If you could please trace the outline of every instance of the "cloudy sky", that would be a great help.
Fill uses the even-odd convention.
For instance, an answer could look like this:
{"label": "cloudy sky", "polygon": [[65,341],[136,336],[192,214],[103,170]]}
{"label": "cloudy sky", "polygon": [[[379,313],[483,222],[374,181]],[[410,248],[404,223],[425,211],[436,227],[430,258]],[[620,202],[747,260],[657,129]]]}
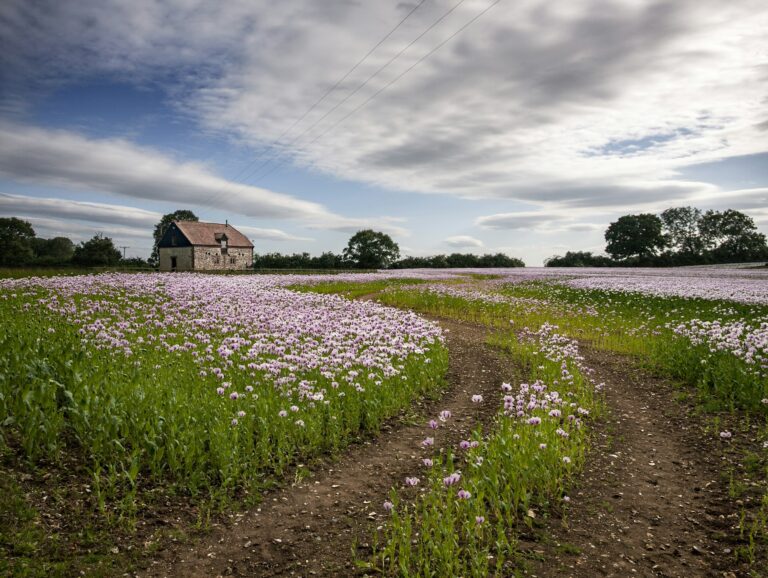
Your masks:
{"label": "cloudy sky", "polygon": [[768,233],[768,5],[764,0],[574,1],[516,0],[286,0],[282,2],[177,0],[3,0],[0,9],[0,216],[20,216],[32,222],[39,236],[67,235],[78,242],[102,231],[133,255],[149,255],[152,228],[162,214],[185,207],[206,221],[231,221],[253,239],[257,252],[341,251],[350,235],[362,227],[391,233],[406,254],[503,251],[532,265],[568,249],[602,251],[604,227],[623,213],[657,211],[673,206],[744,210]]}

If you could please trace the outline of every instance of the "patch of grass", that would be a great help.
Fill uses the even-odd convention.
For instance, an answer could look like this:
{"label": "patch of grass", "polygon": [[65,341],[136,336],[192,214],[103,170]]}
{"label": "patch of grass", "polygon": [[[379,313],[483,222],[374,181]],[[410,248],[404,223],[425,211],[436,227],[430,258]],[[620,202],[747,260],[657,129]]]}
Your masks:
{"label": "patch of grass", "polygon": [[122,267],[117,266],[113,267],[86,267],[68,266],[66,267],[0,267],[0,279],[17,279],[29,277],[42,277],[65,276],[88,275],[110,272],[137,273],[155,272],[155,269],[145,269]]}
{"label": "patch of grass", "polygon": [[557,546],[558,551],[565,554],[573,555],[577,555],[581,554],[582,550],[578,547],[574,545],[567,543],[562,543]]}
{"label": "patch of grass", "polygon": [[45,539],[45,535],[37,521],[39,521],[39,513],[27,503],[22,488],[5,474],[0,479],[0,494],[3,498],[0,502],[0,547],[3,553],[2,558],[13,558],[33,556]]}
{"label": "patch of grass", "polygon": [[612,503],[604,500],[600,502],[600,506],[607,512],[609,513],[613,513],[614,511],[614,507]]}
{"label": "patch of grass", "polygon": [[[50,527],[42,515],[30,502],[30,498],[23,488],[9,476],[3,475],[0,479],[0,494],[4,497],[0,501],[0,575],[20,577],[64,577],[80,575],[97,576],[111,576],[119,569],[130,569],[132,561],[124,555],[114,555],[110,550],[115,544],[113,535],[106,528],[98,529],[89,525],[82,525],[73,533],[67,536]],[[56,512],[57,506],[46,504],[46,508]],[[76,519],[76,524],[82,523],[84,519]],[[74,520],[66,520],[67,525]]]}
{"label": "patch of grass", "polygon": [[748,451],[742,456],[743,467],[748,474],[755,475],[764,472],[765,468],[765,460],[762,455],[752,451]]}

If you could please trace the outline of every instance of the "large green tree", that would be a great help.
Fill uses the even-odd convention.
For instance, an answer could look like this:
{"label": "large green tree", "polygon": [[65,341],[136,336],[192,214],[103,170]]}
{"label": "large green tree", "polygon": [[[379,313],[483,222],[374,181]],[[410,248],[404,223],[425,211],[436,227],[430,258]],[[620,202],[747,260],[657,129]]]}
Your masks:
{"label": "large green tree", "polygon": [[190,210],[177,210],[171,213],[165,214],[156,225],[153,232],[154,242],[153,249],[148,262],[155,267],[159,264],[159,252],[158,245],[171,223],[175,221],[199,221],[198,217]]}
{"label": "large green tree", "polygon": [[8,218],[0,218],[0,266],[17,266],[29,264],[34,258],[33,244],[35,237],[35,233],[30,223],[15,217]]}
{"label": "large green tree", "polygon": [[96,233],[89,241],[80,243],[75,249],[72,262],[78,265],[85,266],[110,266],[117,265],[121,260],[121,253],[115,246],[111,238]]}
{"label": "large green tree", "polygon": [[384,233],[368,229],[359,231],[351,237],[343,253],[344,258],[359,268],[374,269],[386,268],[398,259],[400,254],[399,247],[390,236]]}
{"label": "large green tree", "polygon": [[614,262],[608,257],[601,255],[593,255],[592,252],[576,251],[567,251],[564,256],[557,255],[546,259],[544,263],[546,267],[605,267],[614,265]]}
{"label": "large green tree", "polygon": [[40,264],[64,264],[69,262],[73,256],[75,247],[73,242],[68,237],[56,237],[49,239],[35,238],[33,244],[36,257],[36,262]]}
{"label": "large green tree", "polygon": [[624,259],[635,256],[642,259],[655,255],[657,250],[664,248],[667,242],[662,230],[662,220],[654,214],[644,213],[646,214],[628,215],[622,216],[615,222],[611,223],[605,233],[606,247],[606,252],[616,259]]}
{"label": "large green tree", "polygon": [[661,213],[660,217],[664,226],[664,230],[670,246],[679,252],[690,256],[701,255],[704,249],[704,241],[700,232],[700,226],[702,219],[702,212],[692,206],[670,208]]}
{"label": "large green tree", "polygon": [[718,261],[743,261],[760,260],[768,258],[768,246],[766,242],[766,236],[758,231],[753,219],[747,215],[735,210],[729,209],[722,212],[709,210],[705,213],[700,222],[701,237],[713,256]]}

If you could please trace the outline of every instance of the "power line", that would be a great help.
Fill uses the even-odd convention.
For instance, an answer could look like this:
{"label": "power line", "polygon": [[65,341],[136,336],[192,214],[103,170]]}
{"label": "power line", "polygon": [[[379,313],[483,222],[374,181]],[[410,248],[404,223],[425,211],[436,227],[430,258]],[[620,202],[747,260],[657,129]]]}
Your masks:
{"label": "power line", "polygon": [[[367,85],[374,78],[398,59],[410,48],[457,9],[466,0],[460,0],[434,21],[415,38],[384,64],[380,67],[354,89],[310,125],[286,144],[290,146],[296,142],[307,133],[313,129],[330,115]],[[266,166],[276,157],[278,153],[274,153],[258,166],[256,170],[257,172]]]}
{"label": "power line", "polygon": [[[287,128],[253,160],[242,170],[238,172],[234,179],[235,183],[232,184],[242,183],[241,177],[249,172],[254,164],[262,158],[267,150],[271,150],[296,126],[301,122],[320,104],[333,92],[388,39],[427,1],[425,0],[420,0],[405,16],[360,59],[319,98],[298,118]],[[213,196],[208,205],[204,205],[204,209],[208,208],[224,193],[223,191]]]}
{"label": "power line", "polygon": [[312,144],[331,130],[346,120],[354,114],[363,108],[376,97],[398,81],[424,61],[435,53],[446,44],[471,25],[502,0],[495,0],[474,17],[440,43],[400,74],[370,96],[364,102],[311,141],[307,144]]}
{"label": "power line", "polygon": [[421,0],[408,14],[373,47],[341,78],[331,87],[314,103],[303,113],[301,117],[294,121],[292,125],[281,134],[272,144],[276,144],[289,132],[309,114],[329,95],[361,65],[378,48],[423,4],[426,0]]}
{"label": "power line", "polygon": [[[412,70],[435,53],[446,44],[471,25],[502,0],[494,0],[493,2],[427,53],[406,69],[400,74],[370,96],[358,106],[307,143],[305,145],[311,145],[363,108],[380,94],[401,79]],[[270,170],[259,177],[256,182],[261,181],[286,163],[288,159],[286,158]]]}

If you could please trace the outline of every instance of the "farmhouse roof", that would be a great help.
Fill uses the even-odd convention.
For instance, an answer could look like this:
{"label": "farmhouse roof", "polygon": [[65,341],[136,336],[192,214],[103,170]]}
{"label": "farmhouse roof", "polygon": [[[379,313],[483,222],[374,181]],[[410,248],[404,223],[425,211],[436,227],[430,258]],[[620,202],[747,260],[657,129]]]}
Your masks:
{"label": "farmhouse roof", "polygon": [[249,241],[247,237],[231,225],[226,224],[185,221],[174,221],[175,224],[192,245],[213,246],[219,245],[223,236],[226,235],[228,247],[234,247],[253,248],[253,244]]}

